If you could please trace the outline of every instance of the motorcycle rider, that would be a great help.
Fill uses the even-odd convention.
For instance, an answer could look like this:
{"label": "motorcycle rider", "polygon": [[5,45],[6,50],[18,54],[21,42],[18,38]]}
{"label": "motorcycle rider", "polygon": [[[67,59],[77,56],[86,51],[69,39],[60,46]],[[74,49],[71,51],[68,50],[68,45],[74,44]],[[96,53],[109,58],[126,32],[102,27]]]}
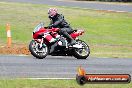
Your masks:
{"label": "motorcycle rider", "polygon": [[56,28],[60,28],[60,34],[61,34],[66,38],[68,39],[68,42],[70,42],[70,45],[74,45],[75,44],[75,40],[67,33],[69,33],[74,30],[70,27],[70,26],[66,21],[64,18],[65,17],[61,14],[59,14],[56,8],[51,8],[48,10],[49,18],[51,21],[49,27],[51,28],[52,27]]}

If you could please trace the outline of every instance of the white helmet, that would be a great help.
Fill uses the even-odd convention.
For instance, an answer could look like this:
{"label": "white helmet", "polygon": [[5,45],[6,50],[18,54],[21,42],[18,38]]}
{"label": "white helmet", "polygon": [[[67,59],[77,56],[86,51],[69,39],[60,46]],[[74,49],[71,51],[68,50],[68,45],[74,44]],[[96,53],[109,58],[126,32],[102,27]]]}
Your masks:
{"label": "white helmet", "polygon": [[48,13],[50,17],[54,17],[58,12],[59,11],[55,8],[50,8],[48,11]]}

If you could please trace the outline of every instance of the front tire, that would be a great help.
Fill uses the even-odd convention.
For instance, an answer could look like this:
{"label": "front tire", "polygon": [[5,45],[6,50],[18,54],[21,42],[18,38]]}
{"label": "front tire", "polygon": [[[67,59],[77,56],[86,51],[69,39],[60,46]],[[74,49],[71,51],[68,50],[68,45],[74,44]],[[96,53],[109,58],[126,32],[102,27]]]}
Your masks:
{"label": "front tire", "polygon": [[49,51],[48,47],[45,43],[45,46],[41,46],[43,47],[39,48],[39,43],[38,43],[34,40],[32,40],[29,45],[29,50],[33,56],[39,59],[43,59],[44,58],[48,55]]}
{"label": "front tire", "polygon": [[82,50],[81,48],[74,49],[74,52],[73,53],[75,58],[80,59],[85,59],[89,56],[90,52],[90,48],[89,47],[85,42],[81,40],[77,40],[76,42],[83,45],[83,46]]}

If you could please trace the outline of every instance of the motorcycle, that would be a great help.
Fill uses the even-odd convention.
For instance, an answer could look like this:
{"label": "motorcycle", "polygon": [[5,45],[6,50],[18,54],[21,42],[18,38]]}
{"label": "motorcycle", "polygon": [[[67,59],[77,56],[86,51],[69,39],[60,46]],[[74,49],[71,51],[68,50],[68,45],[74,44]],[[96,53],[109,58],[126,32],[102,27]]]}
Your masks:
{"label": "motorcycle", "polygon": [[33,39],[30,43],[29,46],[29,50],[33,56],[39,59],[43,59],[44,58],[48,55],[57,56],[73,56],[78,59],[86,59],[89,55],[90,53],[90,49],[88,45],[83,41],[78,38],[78,36],[82,35],[85,32],[82,30],[74,30],[70,32],[72,33],[69,33],[72,38],[76,41],[76,44],[72,45],[71,46],[69,42],[63,35],[59,34],[59,30],[60,30],[59,28],[55,28],[51,27],[53,28],[44,27],[44,23],[39,23],[41,24],[38,24],[35,28],[33,32]]}

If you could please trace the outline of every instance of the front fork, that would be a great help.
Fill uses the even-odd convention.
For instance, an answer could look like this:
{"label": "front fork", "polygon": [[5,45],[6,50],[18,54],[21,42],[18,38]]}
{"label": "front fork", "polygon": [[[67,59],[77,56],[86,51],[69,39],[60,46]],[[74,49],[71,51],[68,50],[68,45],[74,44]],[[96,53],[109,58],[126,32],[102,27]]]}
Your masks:
{"label": "front fork", "polygon": [[44,39],[42,37],[40,44],[40,48],[42,48]]}
{"label": "front fork", "polygon": [[45,47],[45,44],[43,44],[44,40],[44,38],[40,39],[36,39],[37,43],[38,41],[39,47],[40,48]]}

